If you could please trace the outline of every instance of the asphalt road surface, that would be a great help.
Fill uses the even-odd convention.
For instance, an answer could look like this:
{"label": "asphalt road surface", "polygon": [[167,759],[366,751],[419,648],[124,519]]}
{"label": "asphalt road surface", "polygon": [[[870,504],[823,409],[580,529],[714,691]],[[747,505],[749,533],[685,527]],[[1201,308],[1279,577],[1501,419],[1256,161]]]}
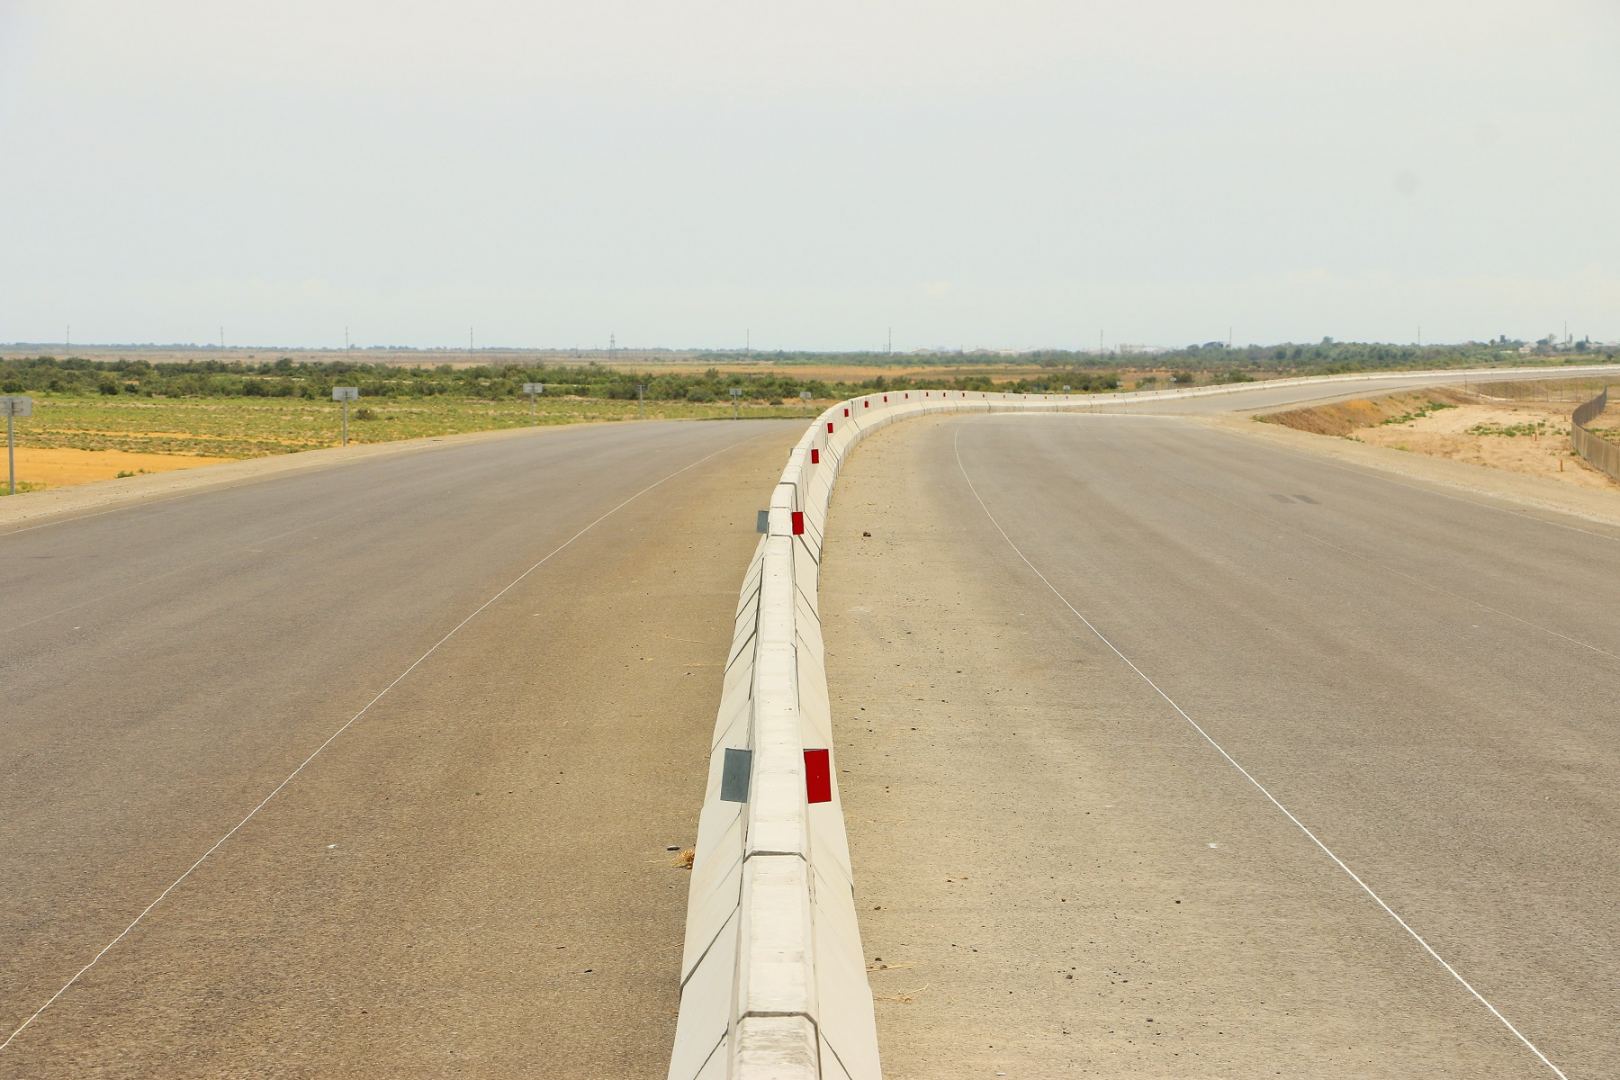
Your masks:
{"label": "asphalt road surface", "polygon": [[1620,1075],[1620,724],[1620,531],[1314,457],[1171,416],[989,416],[897,424],[862,445],[841,477],[825,556],[822,603],[844,802],[887,1077],[1612,1077]]}
{"label": "asphalt road surface", "polygon": [[[827,589],[834,696],[874,728],[840,719],[859,884],[891,899],[867,923],[891,1075],[986,1074],[1013,1060],[1026,1076],[1078,1071],[1252,1075],[1252,1063],[1364,1076],[1442,1060],[1518,1076],[1528,1052],[1399,941],[1290,822],[1219,771],[1129,671],[1083,637],[967,496],[939,432],[960,430],[987,503],[1056,583],[1107,614],[1126,651],[1195,717],[1212,716],[1278,796],[1420,929],[1557,1063],[1612,1065],[1614,922],[1603,905],[1602,838],[1614,836],[1613,639],[1610,540],[1456,502],[1435,502],[1349,468],[1312,463],[1159,418],[915,421],[862,446],[838,503]],[[735,596],[762,505],[800,422],[596,426],[460,445],[235,485],[0,535],[0,1077],[663,1076],[672,1035],[687,878],[670,850],[691,844]],[[940,903],[996,882],[978,913],[1000,942],[950,969]],[[1217,411],[1323,398],[1322,388],[1287,388],[1152,406],[1160,411]],[[1045,873],[1063,910],[1097,915],[1082,933],[1041,909],[1029,882]],[[1165,1007],[1139,1013],[1131,964],[1155,964]],[[951,683],[943,714],[903,668]],[[887,634],[882,651],[853,658],[847,634]],[[850,540],[860,499],[873,503],[867,547]],[[904,636],[872,603],[907,598]],[[909,974],[916,936],[941,952]],[[1309,525],[1345,551],[1286,532]],[[1199,896],[1227,919],[1192,920]]]}
{"label": "asphalt road surface", "polygon": [[243,485],[0,536],[0,1043],[0,1077],[34,1080],[58,1077],[663,1076],[673,1033],[688,874],[667,849],[692,843],[740,573],[757,540],[753,520],[803,422],[720,422],[575,428],[436,450]]}
{"label": "asphalt road surface", "polygon": [[1140,412],[1175,415],[1198,415],[1276,409],[1294,405],[1389,393],[1438,385],[1466,386],[1486,382],[1517,382],[1574,379],[1601,375],[1620,376],[1620,367],[1613,365],[1582,365],[1562,368],[1546,368],[1520,375],[1458,371],[1409,376],[1363,375],[1314,383],[1274,386],[1258,383],[1231,392],[1126,404],[1109,402],[1106,396],[1100,396],[1092,403],[1098,411]]}

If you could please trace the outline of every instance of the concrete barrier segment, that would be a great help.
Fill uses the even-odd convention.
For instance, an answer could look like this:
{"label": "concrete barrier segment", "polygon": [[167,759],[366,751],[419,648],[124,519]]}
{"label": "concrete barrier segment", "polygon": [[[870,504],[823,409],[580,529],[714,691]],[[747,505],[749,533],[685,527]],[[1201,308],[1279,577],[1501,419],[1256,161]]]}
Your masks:
{"label": "concrete barrier segment", "polygon": [[[1093,408],[1096,397],[957,392],[927,391],[872,411],[863,397],[865,421],[836,422],[850,414],[853,400],[831,405],[801,437],[770,500],[767,530],[751,559],[740,594],[711,747],[710,769],[699,823],[681,971],[681,1002],[669,1074],[672,1080],[878,1080],[880,1070],[875,1025],[853,898],[853,880],[837,782],[837,753],[829,749],[824,760],[825,802],[809,802],[805,751],[832,747],[833,738],[817,597],[820,552],[838,473],[851,448],[865,435],[901,419],[944,412],[1078,411]],[[723,801],[726,751],[750,751],[747,802]],[[1252,383],[1107,395],[1107,402],[1157,401],[1238,392]],[[1330,384],[1368,376],[1353,375],[1270,381],[1268,385]],[[1564,376],[1617,370],[1605,367],[1559,369]],[[1512,369],[1489,373],[1498,378],[1538,371]],[[1414,379],[1459,373],[1401,373]]]}

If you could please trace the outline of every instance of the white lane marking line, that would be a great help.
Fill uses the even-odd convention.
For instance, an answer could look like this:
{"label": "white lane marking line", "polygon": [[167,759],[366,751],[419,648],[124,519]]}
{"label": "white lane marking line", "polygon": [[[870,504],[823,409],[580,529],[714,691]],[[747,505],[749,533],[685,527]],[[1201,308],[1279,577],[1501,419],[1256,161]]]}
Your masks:
{"label": "white lane marking line", "polygon": [[953,448],[960,471],[984,513],[1005,541],[1025,564],[1092,634],[1116,655],[1237,771],[1357,885],[1475,999],[1561,1080],[1568,1080],[1567,1076],[1509,1020],[1445,959],[1307,826],[1301,821],[1110,640],[1052,584],[1013,541],[988,508],[966,470],[960,454],[958,431],[953,439]]}
{"label": "white lane marking line", "polygon": [[114,938],[98,952],[25,1020],[0,1045],[0,1052],[5,1049],[126,936],[175,889],[285,788],[333,742],[466,625],[556,555],[627,505],[671,479],[759,436],[752,436],[726,445],[665,476],[633,494],[588,524],[524,571],[457,624],[380,691],[363,707],[331,734],[236,824],[215,842],[153,900]]}

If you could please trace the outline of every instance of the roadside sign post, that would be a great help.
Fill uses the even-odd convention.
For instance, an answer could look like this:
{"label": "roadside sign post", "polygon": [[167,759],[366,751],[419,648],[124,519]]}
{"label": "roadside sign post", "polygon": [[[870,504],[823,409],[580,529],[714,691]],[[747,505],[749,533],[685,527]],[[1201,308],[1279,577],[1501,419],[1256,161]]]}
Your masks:
{"label": "roadside sign post", "polygon": [[740,398],[742,394],[742,389],[733,387],[729,392],[733,400],[734,410],[734,419],[740,419]]}
{"label": "roadside sign post", "polygon": [[645,384],[638,384],[637,388],[638,396],[638,419],[645,419],[644,401],[645,395]]}
{"label": "roadside sign post", "polygon": [[8,459],[9,495],[16,495],[15,445],[14,438],[14,419],[31,416],[33,409],[33,399],[25,396],[0,396],[0,411],[6,415]]}
{"label": "roadside sign post", "polygon": [[524,383],[523,392],[529,396],[531,404],[531,421],[537,421],[537,395],[545,393],[545,383]]}
{"label": "roadside sign post", "polygon": [[346,446],[348,442],[348,432],[349,402],[358,398],[359,394],[358,387],[334,387],[332,392],[333,400],[341,402],[343,407],[342,434],[342,445]]}

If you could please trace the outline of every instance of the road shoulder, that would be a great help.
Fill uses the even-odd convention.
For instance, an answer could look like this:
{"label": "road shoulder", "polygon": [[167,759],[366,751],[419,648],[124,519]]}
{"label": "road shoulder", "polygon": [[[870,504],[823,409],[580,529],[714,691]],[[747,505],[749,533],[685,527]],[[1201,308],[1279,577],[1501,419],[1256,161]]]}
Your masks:
{"label": "road shoulder", "polygon": [[1320,435],[1257,421],[1247,414],[1184,418],[1206,428],[1263,443],[1271,448],[1324,458],[1350,466],[1357,466],[1462,493],[1481,495],[1529,509],[1569,515],[1599,524],[1620,527],[1620,496],[1609,491],[1579,489],[1546,478],[1515,473],[1465,462],[1436,458],[1336,437]]}

